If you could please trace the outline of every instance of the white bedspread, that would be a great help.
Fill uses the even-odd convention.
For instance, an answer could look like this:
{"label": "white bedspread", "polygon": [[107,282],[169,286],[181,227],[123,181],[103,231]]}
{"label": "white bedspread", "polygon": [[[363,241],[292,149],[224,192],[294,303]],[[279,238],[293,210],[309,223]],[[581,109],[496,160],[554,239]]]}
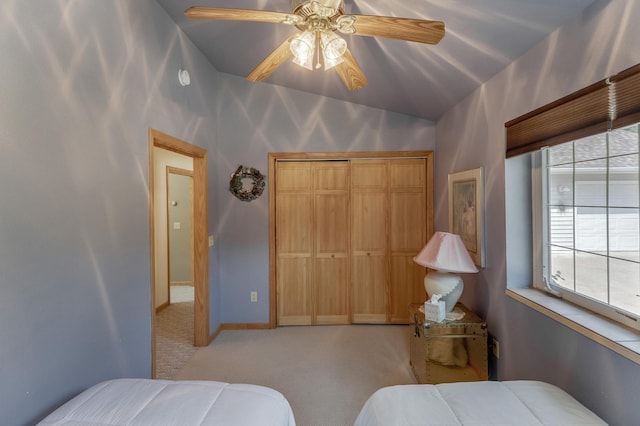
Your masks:
{"label": "white bedspread", "polygon": [[84,425],[91,424],[104,426],[119,425],[252,425],[295,426],[295,420],[289,403],[281,393],[267,387],[245,384],[232,384],[209,381],[176,381],[141,379],[118,379],[100,383],[81,393],[45,418],[39,425]]}
{"label": "white bedspread", "polygon": [[452,383],[433,385],[400,385],[380,389],[369,398],[363,407],[354,426],[448,425],[607,425],[601,419],[560,388],[546,383],[534,381],[510,381],[500,382],[488,381],[484,382]]}

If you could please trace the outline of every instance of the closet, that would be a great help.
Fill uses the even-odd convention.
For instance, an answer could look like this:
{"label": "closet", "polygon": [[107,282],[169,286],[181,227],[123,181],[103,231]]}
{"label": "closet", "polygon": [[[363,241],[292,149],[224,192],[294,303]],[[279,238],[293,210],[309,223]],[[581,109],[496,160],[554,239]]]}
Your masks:
{"label": "closet", "polygon": [[425,300],[423,281],[425,270],[411,260],[422,248],[433,231],[432,199],[433,183],[431,152],[394,152],[390,153],[303,154],[270,154],[270,264],[272,325],[346,324],[355,323],[408,323],[408,304]]}

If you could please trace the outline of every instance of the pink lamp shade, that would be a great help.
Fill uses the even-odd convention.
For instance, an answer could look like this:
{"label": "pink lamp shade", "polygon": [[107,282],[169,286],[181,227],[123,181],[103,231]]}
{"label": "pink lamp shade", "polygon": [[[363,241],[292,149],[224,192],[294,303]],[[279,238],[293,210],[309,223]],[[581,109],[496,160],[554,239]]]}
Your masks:
{"label": "pink lamp shade", "polygon": [[436,232],[417,256],[413,258],[414,262],[422,266],[442,272],[467,273],[474,273],[478,271],[461,239],[459,235],[445,232]]}

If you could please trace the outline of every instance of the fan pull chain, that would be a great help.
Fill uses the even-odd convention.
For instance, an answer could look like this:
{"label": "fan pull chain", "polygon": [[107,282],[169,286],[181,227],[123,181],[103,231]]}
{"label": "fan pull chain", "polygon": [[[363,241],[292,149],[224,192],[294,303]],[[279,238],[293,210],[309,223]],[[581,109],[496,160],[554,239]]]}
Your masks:
{"label": "fan pull chain", "polygon": [[315,69],[321,69],[320,56],[321,45],[320,40],[320,34],[317,30],[315,33],[316,37],[316,64]]}

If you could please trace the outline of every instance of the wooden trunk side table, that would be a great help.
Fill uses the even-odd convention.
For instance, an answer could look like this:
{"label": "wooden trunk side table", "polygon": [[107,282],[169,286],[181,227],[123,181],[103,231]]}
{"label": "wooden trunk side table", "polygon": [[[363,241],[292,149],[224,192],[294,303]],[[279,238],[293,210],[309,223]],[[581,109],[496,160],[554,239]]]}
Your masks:
{"label": "wooden trunk side table", "polygon": [[446,320],[439,322],[425,321],[424,312],[420,310],[423,304],[411,304],[409,308],[410,323],[409,327],[410,349],[410,362],[414,373],[419,383],[426,383],[430,384],[469,381],[479,381],[488,380],[487,326],[485,322],[463,305],[459,303],[455,307],[464,312],[464,317],[458,320]]}

